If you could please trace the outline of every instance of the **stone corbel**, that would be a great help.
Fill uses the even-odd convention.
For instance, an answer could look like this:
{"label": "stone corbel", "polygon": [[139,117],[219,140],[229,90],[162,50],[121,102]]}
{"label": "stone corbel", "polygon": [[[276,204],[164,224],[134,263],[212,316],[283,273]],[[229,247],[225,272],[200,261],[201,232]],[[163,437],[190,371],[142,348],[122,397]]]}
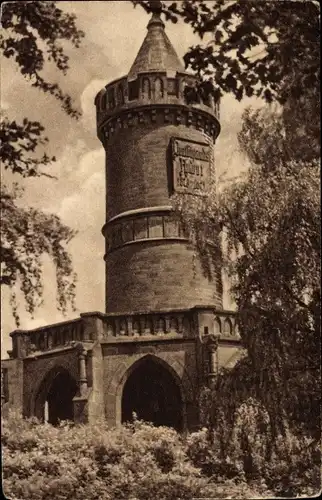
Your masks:
{"label": "stone corbel", "polygon": [[182,122],[182,115],[181,111],[177,110],[176,113],[176,124],[181,124]]}
{"label": "stone corbel", "polygon": [[164,119],[165,123],[169,123],[171,122],[171,118],[169,114],[169,109],[165,109],[164,112]]}
{"label": "stone corbel", "polygon": [[152,109],[151,112],[151,119],[152,123],[155,123],[157,118],[156,115],[156,109]]}

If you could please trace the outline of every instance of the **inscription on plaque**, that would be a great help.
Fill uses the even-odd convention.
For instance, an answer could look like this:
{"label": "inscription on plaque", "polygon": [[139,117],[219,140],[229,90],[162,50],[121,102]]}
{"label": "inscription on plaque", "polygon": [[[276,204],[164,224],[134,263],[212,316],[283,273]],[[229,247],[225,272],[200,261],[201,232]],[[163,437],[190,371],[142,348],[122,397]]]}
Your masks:
{"label": "inscription on plaque", "polygon": [[181,193],[188,193],[198,195],[205,195],[208,189],[210,181],[211,155],[211,149],[209,145],[205,143],[194,142],[177,138],[172,138],[171,142],[173,177],[173,183],[174,191]]}

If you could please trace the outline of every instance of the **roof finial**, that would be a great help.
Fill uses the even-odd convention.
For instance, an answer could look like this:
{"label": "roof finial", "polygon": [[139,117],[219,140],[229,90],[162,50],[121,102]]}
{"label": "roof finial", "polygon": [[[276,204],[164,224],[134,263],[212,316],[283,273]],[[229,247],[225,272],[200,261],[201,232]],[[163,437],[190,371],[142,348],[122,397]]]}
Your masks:
{"label": "roof finial", "polygon": [[149,22],[147,27],[148,29],[152,26],[158,25],[159,26],[163,28],[166,26],[164,24],[160,17],[162,12],[162,2],[159,0],[150,0],[149,6],[152,13],[152,16]]}
{"label": "roof finial", "polygon": [[150,0],[149,4],[151,12],[154,14],[158,14],[160,15],[162,11],[162,2],[159,0]]}

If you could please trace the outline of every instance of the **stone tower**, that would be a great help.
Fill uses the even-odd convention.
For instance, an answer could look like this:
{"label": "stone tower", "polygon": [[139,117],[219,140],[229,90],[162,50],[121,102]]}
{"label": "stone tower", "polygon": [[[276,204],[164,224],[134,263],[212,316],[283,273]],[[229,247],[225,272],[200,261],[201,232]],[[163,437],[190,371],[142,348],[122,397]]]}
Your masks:
{"label": "stone tower", "polygon": [[154,7],[146,36],[128,75],[107,85],[95,98],[98,135],[106,151],[106,223],[103,228],[106,245],[106,312],[83,312],[75,319],[26,331],[18,330],[11,333],[12,347],[8,359],[2,362],[1,395],[2,410],[13,407],[26,416],[35,416],[54,425],[67,418],[79,422],[106,420],[111,427],[131,420],[134,411],[141,419],[182,430],[196,429],[201,423],[200,392],[204,384],[212,387],[219,367],[232,365],[238,357],[240,349],[236,313],[222,309],[221,267],[220,262],[210,275],[205,273],[172,210],[171,197],[174,193],[204,195],[214,175],[213,148],[220,129],[218,104],[210,101],[189,106],[185,99],[185,85],[194,86],[194,77],[186,73],[165,32],[158,7]]}
{"label": "stone tower", "polygon": [[127,76],[110,83],[96,96],[97,122],[98,136],[106,151],[106,223],[102,229],[106,242],[106,313],[125,312],[155,311],[177,308],[189,308],[200,304],[222,308],[222,294],[220,262],[211,279],[205,275],[198,260],[194,262],[194,253],[172,213],[170,197],[174,192],[204,194],[214,173],[213,147],[220,130],[219,119],[219,105],[210,99],[205,103],[187,106],[184,91],[185,85],[194,85],[194,77],[186,73],[165,32],[165,28],[156,6],[147,27],[147,34]]}

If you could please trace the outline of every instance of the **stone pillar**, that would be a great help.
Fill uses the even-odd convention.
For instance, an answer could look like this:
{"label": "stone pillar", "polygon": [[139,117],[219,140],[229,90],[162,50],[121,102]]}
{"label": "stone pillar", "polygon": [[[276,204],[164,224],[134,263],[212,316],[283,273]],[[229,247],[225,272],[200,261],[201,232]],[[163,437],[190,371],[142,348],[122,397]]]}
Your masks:
{"label": "stone pillar", "polygon": [[105,319],[105,315],[101,313],[97,312],[91,312],[89,313],[81,313],[80,316],[82,320],[83,326],[83,339],[86,341],[94,341],[98,339],[102,339],[104,336],[104,328],[103,323]]}
{"label": "stone pillar", "polygon": [[218,372],[217,357],[218,346],[219,340],[219,336],[214,334],[208,334],[204,336],[203,341],[205,345],[208,358],[208,364],[209,368],[208,375],[208,385],[210,389],[213,389],[215,385],[215,380]]}
{"label": "stone pillar", "polygon": [[73,407],[74,419],[75,423],[84,423],[88,422],[88,395],[89,395],[87,378],[86,363],[86,358],[87,354],[86,350],[82,348],[82,344],[77,344],[80,349],[78,354],[79,370],[79,394],[73,398]]}
{"label": "stone pillar", "polygon": [[85,350],[83,350],[79,355],[79,377],[80,395],[83,396],[87,393],[88,386],[87,382],[86,367],[86,354],[87,354]]}
{"label": "stone pillar", "polygon": [[28,345],[27,339],[26,332],[21,330],[16,330],[9,334],[12,338],[13,350],[13,357],[15,358],[19,358],[19,359],[23,358],[28,354],[27,351],[27,343]]}
{"label": "stone pillar", "polygon": [[209,365],[208,382],[209,388],[213,389],[215,384],[215,379],[217,375],[218,368],[217,367],[217,355],[218,343],[210,343],[208,346],[209,361]]}

